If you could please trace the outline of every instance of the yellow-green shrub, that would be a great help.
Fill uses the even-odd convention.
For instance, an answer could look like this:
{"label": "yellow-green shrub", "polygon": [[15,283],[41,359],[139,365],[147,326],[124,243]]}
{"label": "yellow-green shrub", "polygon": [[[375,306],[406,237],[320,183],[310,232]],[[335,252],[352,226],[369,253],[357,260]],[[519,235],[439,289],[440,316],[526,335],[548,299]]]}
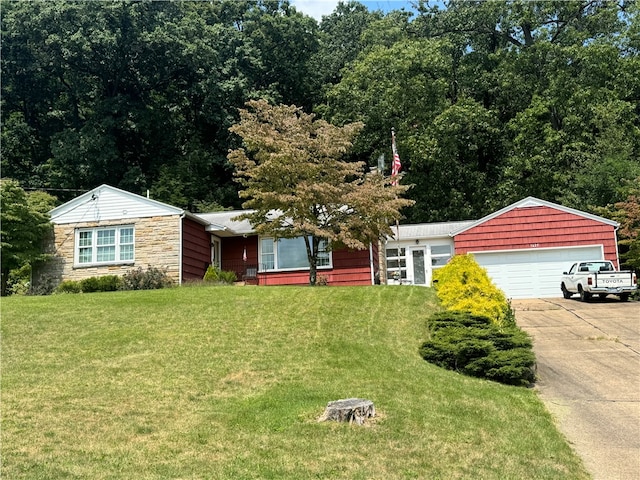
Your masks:
{"label": "yellow-green shrub", "polygon": [[505,325],[513,323],[514,319],[509,302],[504,294],[490,279],[486,270],[479,265],[471,254],[455,255],[445,267],[434,271],[433,278],[438,297],[445,309],[455,311],[465,311],[475,315],[487,316],[497,325]]}

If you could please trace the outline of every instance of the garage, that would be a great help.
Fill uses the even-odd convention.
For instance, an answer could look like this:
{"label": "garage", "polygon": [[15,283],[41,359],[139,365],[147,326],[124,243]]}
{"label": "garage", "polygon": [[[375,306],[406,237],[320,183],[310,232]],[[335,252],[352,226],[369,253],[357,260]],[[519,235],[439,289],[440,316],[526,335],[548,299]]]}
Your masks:
{"label": "garage", "polygon": [[560,289],[560,280],[563,271],[567,271],[574,262],[586,259],[599,259],[603,258],[602,246],[586,246],[552,249],[497,252],[478,252],[473,254],[477,262],[486,269],[493,282],[510,298],[514,299],[535,298],[551,298],[561,296]]}
{"label": "garage", "polygon": [[570,268],[571,264],[579,260],[609,260],[619,267],[616,232],[618,225],[615,221],[532,197],[528,197],[467,225],[452,233],[455,254],[472,253],[480,265],[486,268],[494,283],[512,299],[561,297],[560,280],[562,273]]}

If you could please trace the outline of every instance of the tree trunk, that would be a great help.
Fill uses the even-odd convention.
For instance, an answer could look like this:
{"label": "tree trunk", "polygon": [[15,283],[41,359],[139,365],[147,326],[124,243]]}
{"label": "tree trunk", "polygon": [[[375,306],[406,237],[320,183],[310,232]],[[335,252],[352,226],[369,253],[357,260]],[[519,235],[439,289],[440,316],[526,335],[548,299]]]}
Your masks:
{"label": "tree trunk", "polygon": [[10,271],[9,269],[2,269],[0,276],[0,296],[6,296],[7,290],[8,279]]}
{"label": "tree trunk", "polygon": [[309,283],[311,286],[315,286],[317,282],[317,266],[313,263],[310,262]]}
{"label": "tree trunk", "polygon": [[373,402],[365,399],[352,398],[333,401],[329,402],[325,411],[319,421],[325,421],[329,420],[352,423],[354,422],[361,426],[367,418],[371,418],[375,416],[375,408]]}
{"label": "tree trunk", "polygon": [[305,236],[304,238],[306,247],[309,265],[309,286],[315,286],[317,282],[317,261],[319,240],[315,237],[311,237]]}

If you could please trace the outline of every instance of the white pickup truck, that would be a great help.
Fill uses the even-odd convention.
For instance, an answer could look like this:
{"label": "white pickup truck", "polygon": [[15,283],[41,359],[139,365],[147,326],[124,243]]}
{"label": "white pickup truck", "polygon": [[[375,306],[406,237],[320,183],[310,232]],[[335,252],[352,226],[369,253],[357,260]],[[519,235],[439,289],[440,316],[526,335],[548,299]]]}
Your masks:
{"label": "white pickup truck", "polygon": [[561,288],[564,298],[568,299],[575,294],[579,294],[582,301],[589,301],[592,295],[598,295],[603,298],[610,294],[619,296],[621,301],[628,301],[630,294],[637,290],[636,275],[630,271],[616,271],[612,262],[601,260],[599,261],[583,261],[575,263],[568,272],[563,272],[563,276],[561,282]]}

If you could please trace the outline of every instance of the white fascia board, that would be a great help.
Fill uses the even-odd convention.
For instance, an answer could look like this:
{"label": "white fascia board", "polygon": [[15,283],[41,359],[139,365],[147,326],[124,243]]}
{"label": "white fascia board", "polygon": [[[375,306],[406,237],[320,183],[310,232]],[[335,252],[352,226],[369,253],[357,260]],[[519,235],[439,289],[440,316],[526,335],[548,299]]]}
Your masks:
{"label": "white fascia board", "polygon": [[502,215],[516,208],[537,207],[544,206],[565,212],[610,225],[616,228],[619,228],[619,223],[612,220],[582,211],[529,196],[519,201],[490,214],[450,234],[455,236],[482,224],[492,219]]}
{"label": "white fascia board", "polygon": [[50,217],[52,221],[72,211],[86,203],[99,200],[101,194],[105,192],[109,192],[140,204],[163,210],[169,215],[181,215],[186,212],[182,209],[123,190],[117,188],[109,185],[103,184],[49,211]]}

